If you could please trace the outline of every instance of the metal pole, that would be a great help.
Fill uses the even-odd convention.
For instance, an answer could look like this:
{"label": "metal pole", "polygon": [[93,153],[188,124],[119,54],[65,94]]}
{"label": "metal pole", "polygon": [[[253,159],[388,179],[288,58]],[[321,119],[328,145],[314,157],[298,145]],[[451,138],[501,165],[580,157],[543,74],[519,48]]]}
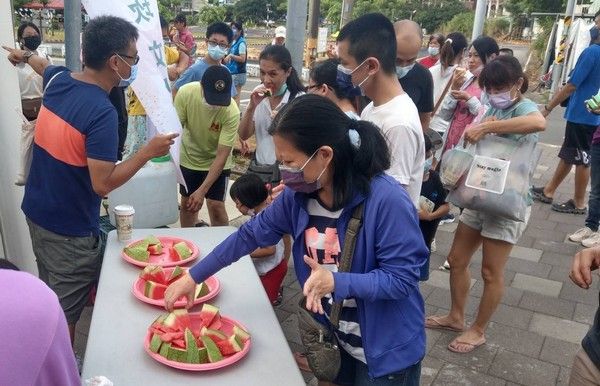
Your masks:
{"label": "metal pole", "polygon": [[318,35],[319,24],[320,14],[320,0],[310,0],[308,22],[308,28],[309,28],[307,45],[305,54],[305,58],[304,62],[308,68],[312,68],[312,65],[316,58],[317,54],[316,52]]}
{"label": "metal pole", "polygon": [[65,7],[64,12],[65,42],[65,58],[66,66],[72,71],[80,71],[81,69],[80,53],[81,49],[80,39],[82,27],[81,24],[81,0],[68,0],[64,2]]}
{"label": "metal pole", "polygon": [[474,24],[472,34],[471,41],[475,40],[478,36],[482,35],[483,31],[486,13],[486,6],[487,0],[477,0],[475,12]]}
{"label": "metal pole", "polygon": [[342,7],[340,25],[340,29],[347,23],[351,20],[352,12],[353,10],[354,0],[343,0]]}
{"label": "metal pole", "polygon": [[306,33],[306,27],[308,6],[307,1],[309,0],[288,0],[286,31],[286,47],[290,52],[292,59],[292,64],[300,76],[302,76],[303,60],[304,40]]}
{"label": "metal pole", "polygon": [[560,86],[567,48],[567,41],[571,24],[572,24],[575,6],[575,0],[568,0],[563,26],[563,31],[559,47],[559,51],[556,55],[552,72],[552,86],[550,92],[550,96],[553,96]]}

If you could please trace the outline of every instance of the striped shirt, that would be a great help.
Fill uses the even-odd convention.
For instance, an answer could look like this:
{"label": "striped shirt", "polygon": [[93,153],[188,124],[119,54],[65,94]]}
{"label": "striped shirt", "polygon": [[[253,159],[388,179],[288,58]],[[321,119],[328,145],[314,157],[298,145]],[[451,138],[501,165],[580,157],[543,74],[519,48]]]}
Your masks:
{"label": "striped shirt", "polygon": [[[309,222],[305,232],[306,254],[310,257],[317,260],[324,268],[337,273],[341,249],[337,229],[337,223],[342,210],[332,211],[326,209],[316,198],[310,198],[307,204],[307,211],[309,215]],[[351,356],[365,363],[366,359],[363,348],[356,301],[352,299],[344,299],[340,315],[339,328],[336,332],[340,346],[346,350]],[[327,294],[322,300],[324,310],[328,317],[331,311],[332,299],[331,294]]]}

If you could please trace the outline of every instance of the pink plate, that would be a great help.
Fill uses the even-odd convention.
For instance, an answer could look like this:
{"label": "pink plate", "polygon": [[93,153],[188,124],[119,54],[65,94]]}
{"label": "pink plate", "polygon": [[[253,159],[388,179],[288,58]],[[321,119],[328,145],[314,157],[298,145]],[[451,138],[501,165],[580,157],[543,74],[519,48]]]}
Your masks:
{"label": "pink plate", "polygon": [[[138,277],[133,286],[132,291],[135,297],[146,303],[157,306],[164,307],[164,299],[153,299],[144,295],[145,280],[139,277]],[[220,291],[220,281],[215,277],[211,275],[205,282],[209,290],[208,294],[195,300],[194,305],[203,303],[215,297]],[[184,299],[175,302],[175,308],[184,308],[188,302]],[[167,268],[163,270],[168,277],[175,268]]]}
{"label": "pink plate", "polygon": [[[194,371],[207,371],[222,368],[234,364],[243,358],[249,351],[251,343],[251,338],[245,342],[242,351],[230,356],[226,357],[222,360],[214,363],[192,364],[168,360],[157,353],[153,353],[150,349],[150,343],[153,333],[148,329],[144,342],[144,349],[152,358],[159,362],[171,367],[183,370]],[[235,325],[247,331],[243,325],[232,319],[222,316],[221,318],[222,326],[221,331],[228,335],[232,335],[233,326]],[[200,327],[201,321],[199,317],[199,313],[190,313],[191,323],[193,331],[198,331]]]}
{"label": "pink plate", "polygon": [[[148,262],[143,262],[136,260],[125,254],[124,249],[121,254],[123,259],[128,262],[139,267],[145,267],[149,265],[154,265],[164,267],[172,267],[185,264],[194,260],[199,256],[199,250],[197,246],[190,241],[180,238],[168,236],[158,236],[158,238],[161,242],[163,246],[163,253],[156,255],[150,255]],[[182,241],[185,242],[192,251],[192,255],[188,258],[180,261],[173,261],[170,259],[169,252],[173,245]],[[128,247],[143,240],[142,238],[127,245]]]}

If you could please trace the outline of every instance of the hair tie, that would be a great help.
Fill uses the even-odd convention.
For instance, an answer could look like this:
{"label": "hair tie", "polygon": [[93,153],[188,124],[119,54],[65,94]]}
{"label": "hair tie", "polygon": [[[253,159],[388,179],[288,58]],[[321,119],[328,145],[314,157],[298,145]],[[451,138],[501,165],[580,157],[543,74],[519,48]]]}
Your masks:
{"label": "hair tie", "polygon": [[445,43],[449,43],[452,44],[453,42],[454,41],[450,38],[447,38],[445,41]]}
{"label": "hair tie", "polygon": [[349,126],[348,135],[350,142],[354,148],[359,149],[361,144],[361,140],[360,136],[358,132],[355,128],[358,126],[358,122],[354,120],[353,119]]}

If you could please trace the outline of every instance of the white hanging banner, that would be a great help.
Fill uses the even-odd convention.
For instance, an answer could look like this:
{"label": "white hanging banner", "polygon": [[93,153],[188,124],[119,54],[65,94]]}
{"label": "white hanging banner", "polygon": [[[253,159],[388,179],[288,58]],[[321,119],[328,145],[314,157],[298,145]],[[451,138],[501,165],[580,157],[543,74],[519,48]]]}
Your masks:
{"label": "white hanging banner", "polygon": [[179,166],[182,127],[173,103],[169,83],[157,2],[156,0],[82,0],[85,10],[92,19],[100,16],[107,15],[120,17],[130,22],[137,27],[139,34],[137,42],[138,54],[140,58],[138,65],[138,74],[131,86],[144,108],[148,118],[160,134],[180,133],[170,151],[171,158],[175,165],[179,183],[185,184]]}

